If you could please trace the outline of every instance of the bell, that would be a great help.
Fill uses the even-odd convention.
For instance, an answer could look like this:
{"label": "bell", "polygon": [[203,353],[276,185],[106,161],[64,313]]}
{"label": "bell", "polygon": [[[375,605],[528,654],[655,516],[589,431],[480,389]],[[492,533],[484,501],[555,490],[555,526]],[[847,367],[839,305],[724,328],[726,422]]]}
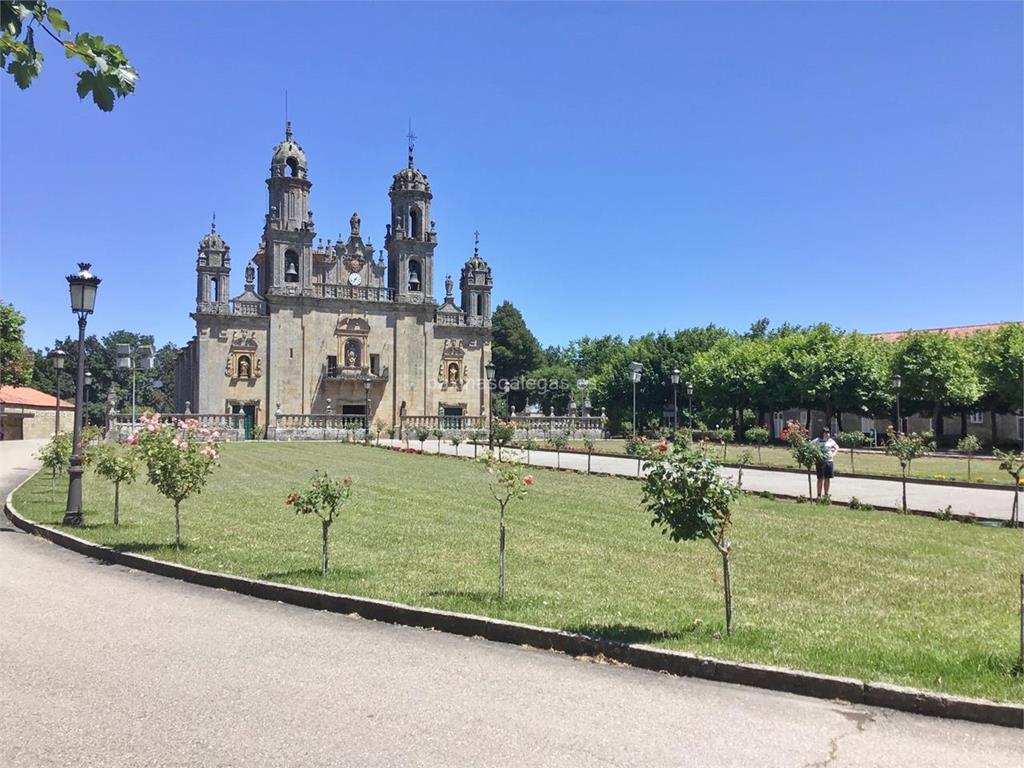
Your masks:
{"label": "bell", "polygon": [[294,262],[290,262],[287,266],[285,272],[285,276],[286,280],[297,280],[298,275],[297,266]]}

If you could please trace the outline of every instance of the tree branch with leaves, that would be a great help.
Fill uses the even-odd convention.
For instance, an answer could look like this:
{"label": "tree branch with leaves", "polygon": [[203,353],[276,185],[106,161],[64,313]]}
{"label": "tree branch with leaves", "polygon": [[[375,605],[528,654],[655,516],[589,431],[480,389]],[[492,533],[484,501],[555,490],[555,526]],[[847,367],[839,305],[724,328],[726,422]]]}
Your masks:
{"label": "tree branch with leaves", "polygon": [[109,113],[113,108],[115,98],[125,97],[133,92],[139,76],[119,45],[106,42],[102,36],[81,32],[73,37],[64,37],[72,29],[59,8],[41,0],[1,0],[0,5],[0,67],[13,77],[19,88],[27,89],[42,71],[44,55],[36,46],[36,30],[40,30],[62,48],[68,59],[76,59],[86,67],[78,73],[77,92],[81,100],[90,95],[98,108]]}

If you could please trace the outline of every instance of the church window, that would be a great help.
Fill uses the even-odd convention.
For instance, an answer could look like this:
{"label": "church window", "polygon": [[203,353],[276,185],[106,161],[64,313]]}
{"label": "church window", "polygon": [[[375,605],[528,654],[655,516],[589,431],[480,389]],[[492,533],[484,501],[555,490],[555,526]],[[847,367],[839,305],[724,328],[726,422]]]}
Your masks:
{"label": "church window", "polygon": [[418,261],[414,259],[410,260],[408,269],[409,271],[408,290],[413,291],[417,291],[421,290],[421,282],[420,265]]}
{"label": "church window", "polygon": [[473,298],[475,306],[475,314],[478,316],[482,315],[482,298],[480,294],[474,294]]}
{"label": "church window", "polygon": [[215,279],[210,281],[210,299],[212,303],[217,303],[219,298],[219,281]]}
{"label": "church window", "polygon": [[337,373],[337,356],[333,355],[329,355],[327,358],[327,369],[326,374],[328,378],[334,378]]}
{"label": "church window", "polygon": [[375,375],[380,375],[380,358],[379,354],[370,354],[370,372]]}
{"label": "church window", "polygon": [[293,157],[289,157],[286,162],[289,171],[288,175],[292,177],[298,177],[298,163],[297,159]]}
{"label": "church window", "polygon": [[299,261],[297,253],[289,249],[285,254],[285,273],[284,278],[286,282],[298,282],[299,278],[298,265]]}

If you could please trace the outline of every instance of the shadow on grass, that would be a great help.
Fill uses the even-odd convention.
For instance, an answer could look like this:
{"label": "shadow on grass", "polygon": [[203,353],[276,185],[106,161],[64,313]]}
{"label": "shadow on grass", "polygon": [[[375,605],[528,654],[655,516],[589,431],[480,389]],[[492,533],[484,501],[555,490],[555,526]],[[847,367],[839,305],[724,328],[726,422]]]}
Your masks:
{"label": "shadow on grass", "polygon": [[149,542],[124,542],[107,545],[112,549],[118,552],[142,554],[159,551],[188,551],[189,545],[183,543],[179,550],[175,548],[172,542],[161,543]]}
{"label": "shadow on grass", "polygon": [[336,568],[330,567],[326,575],[322,574],[320,568],[303,568],[286,571],[260,573],[257,578],[264,580],[300,584],[317,583],[327,580],[353,581],[361,579],[365,574],[364,570],[349,568]]}
{"label": "shadow on grass", "polygon": [[518,598],[513,595],[508,595],[503,599],[499,599],[496,588],[494,591],[470,590],[434,590],[423,593],[426,602],[442,606],[444,610],[453,610],[457,612],[480,614],[508,613],[518,608],[532,604],[537,601],[528,599]]}
{"label": "shadow on grass", "polygon": [[636,644],[651,644],[674,641],[709,633],[714,629],[700,625],[696,625],[675,631],[657,630],[647,627],[619,624],[587,624],[565,627],[566,631],[621,643]]}

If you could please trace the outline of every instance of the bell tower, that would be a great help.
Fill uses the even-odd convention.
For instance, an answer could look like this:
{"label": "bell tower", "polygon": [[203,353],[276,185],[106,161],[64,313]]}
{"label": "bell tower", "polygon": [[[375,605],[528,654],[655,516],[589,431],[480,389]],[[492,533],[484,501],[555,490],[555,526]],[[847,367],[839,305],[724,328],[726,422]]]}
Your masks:
{"label": "bell tower", "polygon": [[468,325],[479,326],[491,326],[491,294],[493,283],[491,268],[479,255],[479,232],[474,232],[475,243],[473,256],[466,262],[461,272],[460,281],[460,288],[462,307]]}
{"label": "bell tower", "polygon": [[229,247],[216,230],[215,213],[210,232],[203,236],[198,245],[196,311],[200,313],[229,313],[228,298],[229,294],[230,264]]}
{"label": "bell tower", "polygon": [[267,180],[269,209],[266,216],[264,234],[264,262],[261,266],[259,283],[260,293],[264,295],[299,295],[312,293],[312,243],[315,235],[312,211],[309,206],[310,185],[306,156],[300,145],[294,141],[290,122],[287,122],[284,140],[275,147],[271,163],[270,176]]}
{"label": "bell tower", "polygon": [[385,240],[388,256],[388,286],[394,291],[396,300],[414,303],[433,303],[433,256],[437,241],[434,223],[430,218],[431,192],[427,176],[414,167],[413,152],[416,135],[410,129],[407,167],[395,174],[389,195],[391,202],[391,220]]}

